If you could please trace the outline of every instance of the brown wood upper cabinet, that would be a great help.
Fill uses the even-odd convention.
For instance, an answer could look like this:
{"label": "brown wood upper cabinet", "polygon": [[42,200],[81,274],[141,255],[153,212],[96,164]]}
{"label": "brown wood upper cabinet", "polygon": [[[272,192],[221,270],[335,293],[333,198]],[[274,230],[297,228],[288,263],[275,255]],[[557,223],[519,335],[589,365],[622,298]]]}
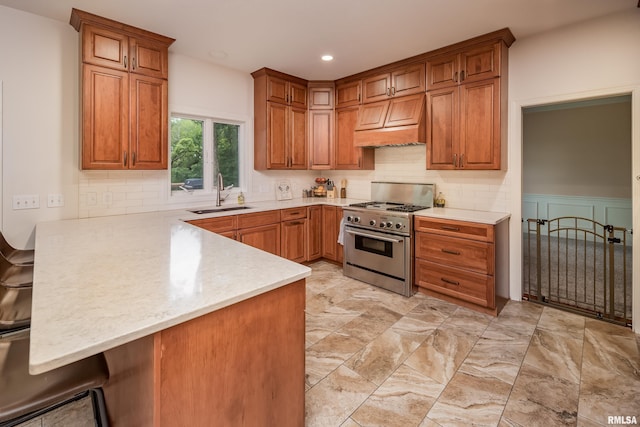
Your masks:
{"label": "brown wood upper cabinet", "polygon": [[334,168],[334,86],[333,82],[310,82],[308,87],[309,97],[309,169],[325,170]]}
{"label": "brown wood upper cabinet", "polygon": [[421,62],[419,63],[411,64],[383,73],[362,79],[362,103],[368,103],[384,100],[396,96],[401,96],[425,92],[425,64]]}
{"label": "brown wood upper cabinet", "polygon": [[441,55],[427,60],[427,90],[432,90],[497,77],[501,76],[501,42],[496,42],[465,50],[457,53]]}
{"label": "brown wood upper cabinet", "polygon": [[254,169],[258,170],[275,169],[307,169],[308,158],[307,149],[307,81],[272,70],[264,68],[252,73],[254,80]]}
{"label": "brown wood upper cabinet", "polygon": [[336,109],[339,108],[360,105],[361,101],[361,88],[362,84],[361,80],[357,80],[353,81],[349,81],[336,84],[335,91],[335,105]]}
{"label": "brown wood upper cabinet", "polygon": [[506,139],[507,84],[506,74],[508,59],[508,48],[515,40],[508,28],[439,50],[433,56],[427,59],[427,153],[426,168],[442,170],[498,170],[502,168],[505,151],[502,141]]}
{"label": "brown wood upper cabinet", "polygon": [[355,146],[355,129],[358,123],[359,106],[351,106],[353,107],[339,108],[335,110],[335,125],[336,129],[335,138],[335,169],[342,170],[367,170],[374,169],[375,165],[375,152],[373,148],[363,148]]}
{"label": "brown wood upper cabinet", "polygon": [[306,83],[298,81],[294,81],[272,75],[267,75],[267,100],[273,102],[288,105],[299,108],[307,108],[307,90]]}
{"label": "brown wood upper cabinet", "polygon": [[72,8],[70,23],[80,33],[81,49],[81,97],[82,149],[81,164],[83,169],[166,169],[168,165],[168,82],[168,47],[173,43],[173,39]]}

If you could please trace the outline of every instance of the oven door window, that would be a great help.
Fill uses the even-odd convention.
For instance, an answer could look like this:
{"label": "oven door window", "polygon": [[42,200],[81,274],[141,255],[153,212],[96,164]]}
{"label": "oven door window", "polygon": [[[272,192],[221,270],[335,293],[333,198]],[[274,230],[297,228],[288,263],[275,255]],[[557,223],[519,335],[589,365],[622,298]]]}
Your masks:
{"label": "oven door window", "polygon": [[360,235],[355,235],[355,248],[359,250],[391,258],[393,257],[393,243],[391,242],[380,240],[373,238]]}

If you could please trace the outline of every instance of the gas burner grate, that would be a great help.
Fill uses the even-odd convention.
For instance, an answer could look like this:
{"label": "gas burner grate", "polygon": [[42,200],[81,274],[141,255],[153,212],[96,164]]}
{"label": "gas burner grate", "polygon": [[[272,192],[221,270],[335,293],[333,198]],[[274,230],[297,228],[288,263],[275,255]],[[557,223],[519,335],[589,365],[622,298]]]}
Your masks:
{"label": "gas burner grate", "polygon": [[391,207],[387,209],[388,211],[405,212],[413,212],[429,208],[428,206],[410,205],[401,205],[399,206]]}

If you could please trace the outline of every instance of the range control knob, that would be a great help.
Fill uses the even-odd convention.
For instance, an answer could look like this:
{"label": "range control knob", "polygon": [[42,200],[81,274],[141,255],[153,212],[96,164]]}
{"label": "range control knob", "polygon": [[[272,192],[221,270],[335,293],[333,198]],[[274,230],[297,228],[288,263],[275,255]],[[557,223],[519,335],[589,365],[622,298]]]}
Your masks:
{"label": "range control knob", "polygon": [[360,222],[360,217],[357,217],[357,216],[353,218],[353,222],[358,223]]}
{"label": "range control knob", "polygon": [[386,223],[386,227],[391,228],[393,224],[391,221],[389,221]]}
{"label": "range control knob", "polygon": [[384,228],[385,227],[385,223],[383,222],[380,223],[380,228]]}
{"label": "range control knob", "polygon": [[346,220],[348,221],[346,222],[353,222],[353,217],[351,216],[347,216]]}
{"label": "range control knob", "polygon": [[374,226],[376,223],[376,221],[372,219],[371,221],[370,219],[369,225]]}
{"label": "range control knob", "polygon": [[398,229],[402,228],[402,225],[399,223],[398,222],[395,226],[397,230]]}

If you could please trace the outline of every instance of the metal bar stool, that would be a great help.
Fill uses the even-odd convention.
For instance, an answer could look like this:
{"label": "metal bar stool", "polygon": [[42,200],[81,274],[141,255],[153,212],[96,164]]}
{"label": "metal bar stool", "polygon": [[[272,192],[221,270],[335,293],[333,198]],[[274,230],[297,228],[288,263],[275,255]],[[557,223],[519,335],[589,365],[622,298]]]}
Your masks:
{"label": "metal bar stool", "polygon": [[34,250],[24,249],[19,249],[15,248],[9,244],[1,232],[0,233],[0,253],[10,262],[14,264],[21,265],[32,265],[34,261]]}
{"label": "metal bar stool", "polygon": [[28,370],[29,350],[29,328],[0,334],[0,405],[0,427],[8,427],[17,425],[87,395],[91,395],[95,419],[98,426],[108,426],[106,407],[101,387],[107,382],[109,375],[107,364],[103,354],[99,354],[39,375],[30,375]]}
{"label": "metal bar stool", "polygon": [[0,331],[29,326],[31,317],[32,288],[33,274],[33,265],[13,265],[0,254]]}

